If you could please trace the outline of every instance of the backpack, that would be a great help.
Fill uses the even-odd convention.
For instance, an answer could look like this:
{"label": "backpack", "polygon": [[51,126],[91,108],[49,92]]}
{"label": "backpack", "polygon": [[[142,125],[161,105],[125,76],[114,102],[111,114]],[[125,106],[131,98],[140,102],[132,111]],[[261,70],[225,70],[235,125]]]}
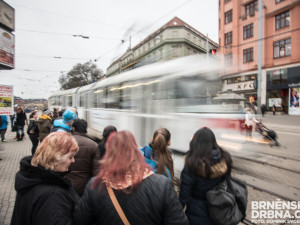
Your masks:
{"label": "backpack", "polygon": [[214,222],[219,225],[235,225],[239,223],[246,217],[247,197],[248,194],[246,182],[230,176],[226,176],[226,178],[222,182],[212,189],[207,192],[206,195],[207,202],[209,215]]}

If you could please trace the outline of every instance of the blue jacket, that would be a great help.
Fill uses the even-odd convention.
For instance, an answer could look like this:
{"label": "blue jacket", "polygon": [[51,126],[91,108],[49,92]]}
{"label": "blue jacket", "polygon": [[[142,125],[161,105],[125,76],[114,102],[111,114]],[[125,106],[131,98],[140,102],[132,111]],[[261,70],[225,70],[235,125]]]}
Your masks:
{"label": "blue jacket", "polygon": [[1,118],[1,122],[2,126],[1,124],[0,129],[7,129],[8,120],[6,115],[2,115]]}
{"label": "blue jacket", "polygon": [[[145,158],[146,163],[152,168],[154,173],[158,172],[157,171],[157,162],[155,161],[156,159],[155,154],[154,156],[152,148],[148,145],[140,149],[140,150],[142,154]],[[167,173],[167,176],[171,182],[172,180],[172,178],[169,170],[165,165],[165,169]],[[151,155],[152,157],[154,160],[151,159]],[[163,175],[166,175],[164,172]]]}
{"label": "blue jacket", "polygon": [[61,131],[69,133],[71,132],[71,127],[70,127],[62,121],[64,120],[62,119],[57,119],[59,120],[54,120],[53,124],[53,128],[52,126],[50,133],[51,132]]}

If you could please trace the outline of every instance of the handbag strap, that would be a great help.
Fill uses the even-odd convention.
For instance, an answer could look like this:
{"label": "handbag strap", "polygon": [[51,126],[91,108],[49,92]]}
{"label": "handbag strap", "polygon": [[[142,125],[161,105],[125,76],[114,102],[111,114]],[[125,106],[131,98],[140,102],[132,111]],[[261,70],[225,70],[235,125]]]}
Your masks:
{"label": "handbag strap", "polygon": [[121,219],[124,224],[125,225],[130,225],[129,220],[128,222],[127,218],[124,213],[112,189],[112,188],[107,185],[106,186],[107,190],[111,200],[117,212]]}

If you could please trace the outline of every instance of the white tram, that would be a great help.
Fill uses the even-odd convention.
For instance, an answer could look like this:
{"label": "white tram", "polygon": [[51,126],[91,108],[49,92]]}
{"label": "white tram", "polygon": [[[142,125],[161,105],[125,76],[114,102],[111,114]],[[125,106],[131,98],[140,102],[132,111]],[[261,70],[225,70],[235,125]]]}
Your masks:
{"label": "white tram", "polygon": [[135,136],[139,146],[149,143],[155,130],[162,127],[166,127],[171,133],[171,148],[178,151],[184,152],[188,150],[190,139],[196,130],[204,126],[210,127],[216,135],[218,140],[224,134],[239,132],[239,123],[237,116],[238,104],[230,104],[214,103],[213,99],[221,93],[222,83],[218,76],[219,67],[216,63],[210,62],[204,57],[198,55],[196,56],[190,56],[161,63],[157,63],[145,66],[126,72],[108,78],[82,87],[58,92],[52,95],[49,100],[49,106],[51,110],[54,107],[63,108],[76,107],[80,118],[87,120],[90,134],[100,136],[103,128],[109,125],[113,125],[119,130],[130,130]]}

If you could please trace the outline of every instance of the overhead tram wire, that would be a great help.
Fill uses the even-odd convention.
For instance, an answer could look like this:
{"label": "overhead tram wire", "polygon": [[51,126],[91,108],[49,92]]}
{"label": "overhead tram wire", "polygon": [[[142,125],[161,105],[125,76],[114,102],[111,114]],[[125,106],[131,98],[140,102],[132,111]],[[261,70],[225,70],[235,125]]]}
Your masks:
{"label": "overhead tram wire", "polygon": [[101,37],[85,35],[77,34],[61,33],[56,32],[40,31],[34,30],[20,29],[16,29],[16,31],[26,32],[30,32],[43,34],[47,34],[58,35],[65,36],[80,37],[84,39],[91,39],[89,38],[95,39],[99,39],[104,40],[102,39],[109,40],[117,40],[122,41],[122,39],[109,37]]}
{"label": "overhead tram wire", "polygon": [[100,25],[103,25],[111,27],[115,27],[119,29],[123,29],[126,30],[129,28],[125,28],[121,26],[110,24],[105,23],[89,19],[85,18],[84,18],[73,16],[68,15],[55,12],[53,12],[45,10],[33,8],[18,4],[13,4],[19,6],[23,8],[31,10],[36,11],[43,13],[46,13],[55,15],[67,18],[76,19],[76,20],[85,21],[93,23]]}

